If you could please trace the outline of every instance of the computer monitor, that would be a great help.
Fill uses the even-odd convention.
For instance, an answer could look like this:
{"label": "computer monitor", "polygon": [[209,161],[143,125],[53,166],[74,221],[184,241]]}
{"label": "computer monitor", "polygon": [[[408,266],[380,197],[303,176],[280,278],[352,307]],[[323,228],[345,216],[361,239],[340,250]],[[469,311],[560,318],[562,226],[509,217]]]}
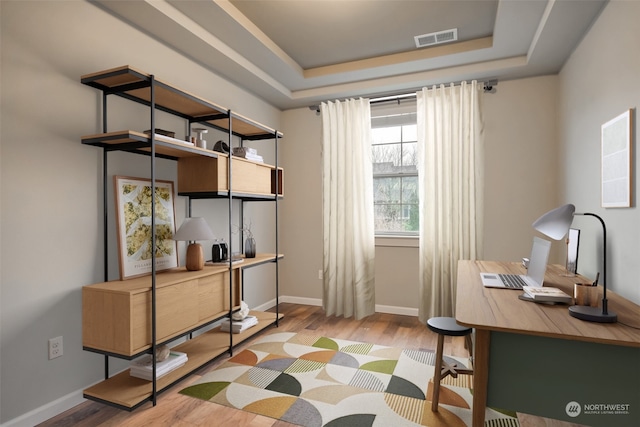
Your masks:
{"label": "computer monitor", "polygon": [[567,237],[567,241],[566,268],[569,273],[573,274],[577,274],[578,258],[578,254],[580,233],[579,229],[570,228]]}

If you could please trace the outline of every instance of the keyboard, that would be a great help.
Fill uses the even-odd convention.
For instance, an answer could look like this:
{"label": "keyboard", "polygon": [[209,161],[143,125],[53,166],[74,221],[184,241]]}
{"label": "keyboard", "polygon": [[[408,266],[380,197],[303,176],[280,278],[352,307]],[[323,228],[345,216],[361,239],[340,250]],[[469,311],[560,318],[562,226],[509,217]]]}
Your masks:
{"label": "keyboard", "polygon": [[499,277],[506,287],[517,289],[522,289],[522,287],[527,285],[526,283],[520,276],[511,274],[499,274]]}

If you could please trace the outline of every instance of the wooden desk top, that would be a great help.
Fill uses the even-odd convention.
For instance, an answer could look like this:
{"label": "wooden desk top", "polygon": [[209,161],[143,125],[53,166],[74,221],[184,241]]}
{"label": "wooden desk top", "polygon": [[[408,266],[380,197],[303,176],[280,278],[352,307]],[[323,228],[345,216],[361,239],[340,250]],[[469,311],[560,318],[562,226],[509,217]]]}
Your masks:
{"label": "wooden desk top", "polygon": [[[509,273],[522,274],[526,271],[520,263],[513,263],[482,261],[459,261],[458,266],[456,310],[456,320],[461,324],[479,329],[534,335],[623,346],[640,347],[640,306],[606,289],[609,302],[609,311],[617,314],[618,322],[609,324],[584,321],[570,316],[567,305],[560,304],[556,305],[539,304],[518,299],[522,291],[518,290],[487,288],[483,287],[479,274],[483,272]],[[572,277],[561,276],[566,271],[563,266],[549,264],[545,277],[545,286],[556,287],[573,296],[573,284],[579,281],[590,282],[582,276]],[[599,285],[600,299],[603,288]]]}

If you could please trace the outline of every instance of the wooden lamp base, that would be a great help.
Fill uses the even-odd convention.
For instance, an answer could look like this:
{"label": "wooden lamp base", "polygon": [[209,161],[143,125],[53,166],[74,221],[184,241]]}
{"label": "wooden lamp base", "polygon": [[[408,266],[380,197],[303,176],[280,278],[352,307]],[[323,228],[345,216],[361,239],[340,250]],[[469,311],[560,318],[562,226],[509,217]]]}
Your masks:
{"label": "wooden lamp base", "polygon": [[192,271],[196,271],[204,269],[204,254],[203,249],[201,245],[197,243],[190,243],[187,249],[186,258],[186,266],[187,270]]}

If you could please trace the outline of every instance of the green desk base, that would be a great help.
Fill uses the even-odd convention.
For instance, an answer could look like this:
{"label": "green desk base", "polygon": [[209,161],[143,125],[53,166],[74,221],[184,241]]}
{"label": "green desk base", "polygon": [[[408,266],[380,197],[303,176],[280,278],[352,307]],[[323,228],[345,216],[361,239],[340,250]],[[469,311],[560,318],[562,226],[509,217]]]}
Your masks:
{"label": "green desk base", "polygon": [[618,346],[499,332],[491,332],[489,375],[487,406],[512,410],[597,427],[640,427],[640,348]]}

